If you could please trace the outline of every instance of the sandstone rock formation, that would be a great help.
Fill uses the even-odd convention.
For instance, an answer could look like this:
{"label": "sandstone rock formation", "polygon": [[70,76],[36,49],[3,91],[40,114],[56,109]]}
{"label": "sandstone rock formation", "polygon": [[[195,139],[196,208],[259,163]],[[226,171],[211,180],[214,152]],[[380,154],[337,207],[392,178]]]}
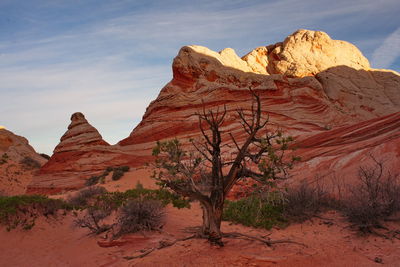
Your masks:
{"label": "sandstone rock formation", "polygon": [[[400,78],[395,72],[370,70],[368,62],[354,46],[346,42],[331,40],[326,33],[300,30],[287,38],[284,43],[255,49],[240,60],[230,48],[217,53],[204,47],[194,46],[183,47],[173,62],[173,80],[163,88],[158,97],[147,109],[142,121],[129,137],[121,141],[120,145],[125,146],[150,143],[160,139],[176,136],[189,136],[198,134],[196,116],[193,115],[204,105],[209,108],[226,105],[229,110],[250,107],[251,98],[246,89],[251,88],[260,94],[265,111],[270,114],[272,122],[296,135],[350,124],[396,112],[400,110],[398,88]],[[276,53],[278,47],[289,53],[301,53],[309,60],[301,61],[301,68],[314,69],[318,74],[314,76],[307,76],[303,73],[297,73],[299,77],[292,77],[295,73],[288,74],[288,69],[269,67],[283,61],[274,58],[270,53]],[[312,49],[303,50],[303,47],[321,46],[329,48],[335,47],[332,52],[328,49],[325,54],[318,50]],[[265,69],[275,69],[276,74],[266,75]],[[229,126],[234,130],[238,127]],[[354,55],[350,58],[347,54]]]}
{"label": "sandstone rock formation", "polygon": [[[241,58],[237,56],[233,49],[227,48],[218,53],[201,46],[184,46],[172,63],[173,78],[161,91],[158,97],[148,107],[141,122],[128,137],[113,146],[102,145],[98,135],[91,131],[81,143],[75,135],[82,130],[72,131],[64,135],[51,160],[42,169],[43,173],[54,174],[54,171],[70,169],[76,163],[80,167],[73,167],[74,171],[100,169],[105,163],[113,165],[120,164],[138,165],[151,159],[151,150],[159,139],[181,138],[186,146],[188,139],[199,137],[198,121],[195,113],[204,109],[222,109],[224,105],[230,114],[224,126],[225,134],[222,138],[229,138],[227,133],[231,132],[240,140],[243,134],[234,112],[238,108],[249,110],[251,106],[251,96],[247,88],[251,88],[260,96],[263,109],[273,128],[279,127],[296,138],[300,143],[306,140],[319,140],[325,136],[336,140],[335,146],[331,146],[331,141],[321,143],[317,142],[301,152],[309,155],[320,150],[341,147],[345,150],[352,143],[351,153],[362,153],[363,149],[362,144],[367,144],[371,139],[375,147],[375,140],[395,146],[400,145],[395,133],[400,131],[399,125],[387,119],[389,115],[400,111],[400,77],[397,72],[371,69],[368,61],[356,47],[344,41],[332,40],[326,33],[303,30],[299,30],[286,38],[284,42],[257,48]],[[364,128],[365,132],[347,132],[350,127],[361,127],[366,120],[372,123],[376,119],[385,121],[389,126],[374,124],[376,128]],[[48,188],[51,181],[39,176],[35,181],[37,188]],[[317,158],[321,164],[324,160],[329,165],[330,157],[317,155],[306,157],[311,161]],[[80,186],[82,180],[75,178],[68,183]],[[354,139],[335,139],[339,135],[351,135]],[[399,150],[393,150],[390,157],[400,158]],[[308,164],[309,171],[316,170],[317,164]],[[376,138],[364,133],[368,131],[376,131]],[[357,134],[366,140],[360,143]],[[386,127],[393,129],[390,133],[385,131]],[[101,158],[102,164],[98,164],[97,158]],[[385,139],[388,134],[394,138]]]}
{"label": "sandstone rock formation", "polygon": [[48,194],[61,192],[65,190],[72,190],[81,188],[90,177],[104,172],[107,167],[124,165],[135,166],[141,166],[149,160],[150,156],[145,156],[133,154],[125,151],[118,146],[110,146],[102,137],[99,133],[86,119],[82,113],[78,112],[71,115],[71,122],[65,134],[61,137],[60,142],[56,147],[53,154],[47,163],[42,167],[28,187],[27,193],[43,193]]}
{"label": "sandstone rock formation", "polygon": [[5,127],[1,127],[0,130],[0,194],[7,195],[24,194],[27,186],[31,181],[33,175],[47,160],[35,152],[35,151],[29,144],[28,140],[21,136],[16,135],[10,131],[6,130]]}
{"label": "sandstone rock formation", "polygon": [[82,147],[101,146],[108,146],[109,144],[102,139],[102,137],[96,129],[88,123],[83,114],[78,112],[71,115],[71,122],[66,133],[62,136],[59,143],[54,150],[54,153],[58,153],[72,151],[79,151]]}
{"label": "sandstone rock formation", "polygon": [[347,42],[338,40],[332,40],[326,33],[319,31],[299,30],[286,38],[284,42],[276,44],[269,48],[273,50],[269,53],[270,64],[268,66],[269,73],[279,73],[291,77],[299,77],[311,75],[315,75],[332,67],[341,66],[347,66],[357,70],[361,69],[368,70],[370,66],[369,62],[355,46]]}
{"label": "sandstone rock formation", "polygon": [[[78,112],[71,115],[71,122],[65,134],[61,137],[60,142],[56,147],[48,163],[43,166],[38,174],[41,179],[36,179],[28,186],[28,192],[42,193],[41,187],[45,188],[44,193],[60,191],[64,189],[74,189],[84,186],[85,178],[89,178],[92,174],[102,171],[106,166],[104,163],[108,158],[103,150],[111,145],[104,141],[98,131],[87,121],[82,113]],[[43,183],[47,186],[42,186]]]}

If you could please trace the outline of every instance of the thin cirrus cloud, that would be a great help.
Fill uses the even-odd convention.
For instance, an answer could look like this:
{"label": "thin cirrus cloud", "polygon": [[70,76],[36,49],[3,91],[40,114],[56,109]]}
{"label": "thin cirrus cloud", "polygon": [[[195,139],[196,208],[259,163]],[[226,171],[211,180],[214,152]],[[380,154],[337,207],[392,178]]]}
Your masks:
{"label": "thin cirrus cloud", "polygon": [[389,35],[377,49],[373,52],[372,57],[372,65],[378,68],[389,68],[400,56],[400,26],[399,28]]}
{"label": "thin cirrus cloud", "polygon": [[4,0],[0,4],[0,90],[1,96],[0,123],[18,134],[25,136],[38,151],[51,153],[68,124],[70,115],[77,111],[83,112],[109,143],[115,143],[126,137],[140,120],[149,102],[155,98],[161,89],[171,78],[171,63],[179,48],[188,44],[203,45],[215,50],[231,47],[241,56],[255,47],[282,41],[284,37],[300,28],[325,31],[334,38],[350,41],[358,46],[367,57],[372,58],[372,66],[397,68],[398,46],[398,29],[400,8],[396,0],[375,0],[334,1],[260,0],[247,1],[235,0],[205,1],[149,0],[100,2],[92,0],[75,2],[38,0],[21,2]]}

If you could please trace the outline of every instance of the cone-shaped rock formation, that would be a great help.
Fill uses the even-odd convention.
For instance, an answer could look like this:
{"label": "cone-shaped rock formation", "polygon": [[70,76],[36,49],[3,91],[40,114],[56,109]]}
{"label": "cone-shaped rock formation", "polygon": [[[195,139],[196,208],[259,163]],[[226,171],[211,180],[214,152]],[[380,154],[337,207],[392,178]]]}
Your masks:
{"label": "cone-shaped rock formation", "polygon": [[65,133],[61,138],[59,143],[54,150],[54,153],[58,153],[70,151],[78,151],[85,147],[103,145],[108,146],[109,144],[102,139],[102,137],[97,130],[91,125],[88,122],[83,114],[79,112],[77,112],[71,115],[71,122],[68,129]]}

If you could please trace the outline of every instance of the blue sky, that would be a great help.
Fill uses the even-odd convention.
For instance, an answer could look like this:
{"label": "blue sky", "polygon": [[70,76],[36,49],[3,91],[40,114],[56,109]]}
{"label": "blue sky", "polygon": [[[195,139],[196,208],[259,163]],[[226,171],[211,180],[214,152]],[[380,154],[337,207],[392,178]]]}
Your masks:
{"label": "blue sky", "polygon": [[104,1],[52,0],[44,1],[0,0],[0,124],[17,134],[27,137],[37,151],[51,154],[68,125],[71,113],[78,111],[83,112],[90,123],[98,129],[105,140],[113,144],[126,137],[140,120],[147,106],[158,94],[160,90],[171,78],[171,61],[182,46],[190,44],[202,45],[217,51],[230,46],[241,56],[256,47],[282,41],[288,35],[301,28],[326,31],[332,38],[348,41],[356,45],[370,61],[373,67],[400,70],[400,5],[398,0],[305,0],[301,1],[287,0],[210,0],[198,1],[140,0],[134,1],[124,0]]}

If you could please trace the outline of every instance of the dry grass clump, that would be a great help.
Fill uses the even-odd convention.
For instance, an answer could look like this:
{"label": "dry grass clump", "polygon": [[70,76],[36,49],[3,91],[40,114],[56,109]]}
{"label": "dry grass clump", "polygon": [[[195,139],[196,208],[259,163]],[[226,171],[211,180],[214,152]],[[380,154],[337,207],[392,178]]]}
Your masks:
{"label": "dry grass clump", "polygon": [[284,213],[286,218],[291,221],[300,222],[310,219],[318,214],[327,210],[333,208],[336,201],[331,197],[322,185],[318,184],[313,185],[303,180],[299,185],[292,187],[288,188],[285,195],[286,202],[284,206]]}
{"label": "dry grass clump", "polygon": [[84,216],[82,217],[77,218],[74,222],[76,226],[84,228],[88,228],[92,234],[99,234],[104,232],[112,228],[114,226],[107,224],[103,223],[103,219],[107,218],[111,213],[113,211],[108,209],[103,209],[99,207],[91,206],[86,209],[85,212]]}
{"label": "dry grass clump", "polygon": [[146,189],[139,183],[135,189],[131,189],[124,192],[107,192],[103,187],[92,187],[86,188],[80,191],[67,202],[75,208],[82,211],[76,213],[77,219],[74,221],[76,226],[89,229],[91,233],[98,234],[108,230],[111,230],[111,236],[116,237],[129,233],[140,231],[148,231],[157,230],[162,227],[164,220],[164,208],[167,204],[171,204],[175,207],[179,208],[190,207],[188,199],[183,198],[163,189],[154,190]]}
{"label": "dry grass clump", "polygon": [[120,236],[124,234],[137,232],[140,231],[148,231],[157,230],[161,229],[164,224],[165,216],[164,208],[160,201],[152,200],[131,200],[121,207],[118,220],[117,227],[117,232],[114,236]]}
{"label": "dry grass clump", "polygon": [[360,167],[358,174],[358,182],[356,185],[348,187],[349,196],[343,200],[343,204],[342,211],[352,225],[362,232],[366,233],[373,232],[373,228],[383,228],[382,222],[400,211],[400,183],[398,175],[394,175],[384,169],[383,163],[372,158],[374,162],[373,165]]}

